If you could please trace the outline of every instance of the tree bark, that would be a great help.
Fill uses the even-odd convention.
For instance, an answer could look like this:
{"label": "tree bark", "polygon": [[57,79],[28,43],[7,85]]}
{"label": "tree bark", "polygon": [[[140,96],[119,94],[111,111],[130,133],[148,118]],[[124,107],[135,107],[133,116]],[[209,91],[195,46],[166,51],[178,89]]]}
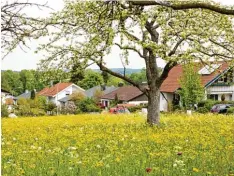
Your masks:
{"label": "tree bark", "polygon": [[156,87],[155,87],[151,89],[150,89],[148,93],[149,93],[148,100],[148,110],[147,119],[147,123],[151,125],[159,125],[160,119],[160,89]]}

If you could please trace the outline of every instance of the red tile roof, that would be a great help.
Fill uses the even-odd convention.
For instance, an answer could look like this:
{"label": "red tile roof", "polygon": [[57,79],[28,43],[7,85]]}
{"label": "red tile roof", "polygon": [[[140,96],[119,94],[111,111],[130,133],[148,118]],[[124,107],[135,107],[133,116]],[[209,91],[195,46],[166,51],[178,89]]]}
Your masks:
{"label": "red tile roof", "polygon": [[54,96],[61,91],[73,84],[74,83],[58,83],[52,87],[48,88],[50,87],[47,87],[43,89],[39,92],[38,91],[38,95],[45,96]]}
{"label": "red tile roof", "polygon": [[114,100],[117,93],[117,95],[119,100],[124,101],[128,101],[143,94],[137,87],[131,86],[123,86],[125,87],[121,87],[116,90],[113,91],[109,93],[102,96],[101,99],[105,99]]}
{"label": "red tile roof", "polygon": [[[170,70],[170,71],[167,78],[166,78],[161,86],[160,91],[163,92],[167,92],[171,93],[175,92],[178,88],[180,88],[179,80],[183,73],[183,69],[181,65],[178,65],[176,66]],[[204,86],[211,81],[217,76],[229,67],[227,63],[225,62],[221,62],[218,64],[222,64],[217,70],[212,73],[208,75],[202,75],[201,79],[202,83],[203,87]],[[198,71],[205,66],[201,65],[203,64],[198,64],[197,71]]]}

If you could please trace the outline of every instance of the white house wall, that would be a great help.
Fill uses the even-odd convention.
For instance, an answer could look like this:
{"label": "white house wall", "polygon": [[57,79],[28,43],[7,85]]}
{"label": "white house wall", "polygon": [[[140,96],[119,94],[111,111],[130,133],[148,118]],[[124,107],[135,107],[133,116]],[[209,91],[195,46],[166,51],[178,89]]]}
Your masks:
{"label": "white house wall", "polygon": [[147,104],[149,102],[147,101],[129,101],[128,104],[132,104],[136,105]]}
{"label": "white house wall", "polygon": [[69,95],[65,95],[67,94],[71,95],[73,93],[77,91],[83,92],[85,91],[83,91],[77,87],[73,85],[71,86],[70,86],[66,88],[60,92],[53,98],[51,98],[51,102],[52,100],[56,105],[60,105],[60,102],[58,100],[68,96]]}
{"label": "white house wall", "polygon": [[230,100],[230,95],[232,95],[232,99],[234,102],[234,85],[230,86],[212,86],[208,87],[206,91],[208,95],[209,94],[216,94],[220,95],[218,97],[219,100],[221,100],[221,96],[224,94],[225,95],[225,99],[228,100]]}
{"label": "white house wall", "polygon": [[6,95],[9,95],[4,92],[1,92],[1,103],[4,104],[6,103]]}
{"label": "white house wall", "polygon": [[[160,111],[161,111],[167,112],[168,110],[168,102],[171,103],[173,99],[173,93],[163,93],[163,96],[162,93],[160,93]],[[164,97],[165,95],[165,99]]]}

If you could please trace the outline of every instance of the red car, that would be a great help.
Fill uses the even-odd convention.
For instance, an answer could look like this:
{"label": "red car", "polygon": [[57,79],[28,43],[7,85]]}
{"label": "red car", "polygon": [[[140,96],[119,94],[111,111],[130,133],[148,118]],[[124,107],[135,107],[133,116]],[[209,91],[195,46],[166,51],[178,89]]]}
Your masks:
{"label": "red car", "polygon": [[109,113],[113,114],[126,113],[130,113],[128,109],[124,107],[113,107],[115,108],[110,108]]}

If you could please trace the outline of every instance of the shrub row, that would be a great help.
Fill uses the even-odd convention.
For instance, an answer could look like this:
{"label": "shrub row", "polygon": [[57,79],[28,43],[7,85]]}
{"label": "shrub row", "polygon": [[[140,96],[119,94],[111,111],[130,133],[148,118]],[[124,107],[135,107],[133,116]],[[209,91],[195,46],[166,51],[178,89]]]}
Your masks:
{"label": "shrub row", "polygon": [[147,105],[140,105],[136,106],[130,107],[128,109],[131,113],[135,112],[143,110],[141,109],[143,108],[147,108]]}

